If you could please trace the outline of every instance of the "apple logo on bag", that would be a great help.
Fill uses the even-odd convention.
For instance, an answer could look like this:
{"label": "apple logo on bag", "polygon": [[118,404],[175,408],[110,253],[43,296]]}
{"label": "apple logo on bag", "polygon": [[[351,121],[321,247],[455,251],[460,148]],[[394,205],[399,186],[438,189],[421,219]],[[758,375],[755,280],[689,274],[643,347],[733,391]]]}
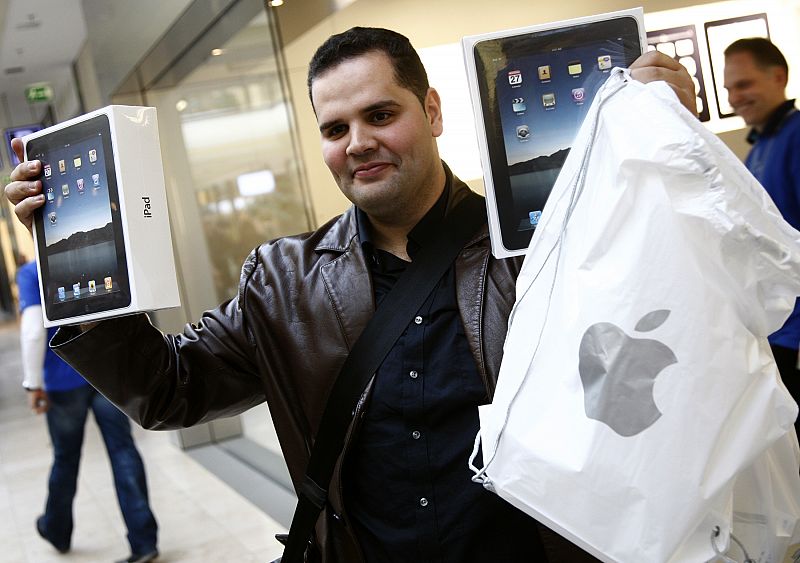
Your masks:
{"label": "apple logo on bag", "polygon": [[[579,372],[584,390],[584,404],[587,417],[604,423],[621,436],[630,437],[640,433],[652,425],[662,414],[654,402],[653,389],[656,377],[668,366],[677,363],[677,358],[670,348],[658,340],[632,337],[616,325],[606,322],[591,325],[583,335],[579,349]],[[670,310],[656,310],[647,314],[635,325],[635,332],[646,332],[654,330],[663,324],[670,314]]]}

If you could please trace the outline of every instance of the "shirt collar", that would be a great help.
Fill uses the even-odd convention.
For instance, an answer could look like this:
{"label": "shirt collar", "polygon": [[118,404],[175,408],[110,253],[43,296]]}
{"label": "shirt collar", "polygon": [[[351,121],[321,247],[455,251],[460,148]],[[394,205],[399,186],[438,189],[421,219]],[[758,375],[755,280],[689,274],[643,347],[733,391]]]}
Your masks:
{"label": "shirt collar", "polygon": [[[451,189],[453,175],[445,165],[446,179],[444,189],[436,202],[431,208],[409,232],[407,248],[409,256],[413,258],[416,253],[430,238],[436,234],[444,218]],[[356,207],[356,220],[359,239],[366,256],[375,259],[375,248],[371,236],[370,222],[367,213]]]}
{"label": "shirt collar", "polygon": [[762,131],[759,133],[755,128],[751,129],[747,136],[747,142],[753,144],[761,138],[774,135],[781,127],[786,116],[795,109],[795,99],[787,100],[776,108],[767,121]]}

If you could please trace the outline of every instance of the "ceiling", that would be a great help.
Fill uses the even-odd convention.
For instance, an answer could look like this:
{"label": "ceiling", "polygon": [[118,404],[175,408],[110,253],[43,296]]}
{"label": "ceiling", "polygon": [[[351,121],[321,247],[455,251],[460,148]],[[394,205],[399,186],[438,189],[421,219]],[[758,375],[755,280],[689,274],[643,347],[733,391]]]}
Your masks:
{"label": "ceiling", "polygon": [[[201,11],[218,10],[230,1],[197,0],[0,0],[0,130],[8,127],[41,122],[49,106],[41,102],[29,104],[24,95],[26,86],[40,82],[49,82],[55,91],[55,100],[64,99],[64,93],[75,92],[72,65],[84,46],[88,45],[101,97],[107,96],[116,90],[129,72],[185,10],[193,4],[198,4]],[[289,41],[352,0],[287,0],[280,10],[283,39]],[[69,115],[69,111],[56,107],[56,114]],[[75,102],[75,95],[69,96]]]}
{"label": "ceiling", "polygon": [[86,40],[86,27],[80,0],[0,0],[0,124],[5,127],[39,121],[46,110],[45,105],[40,103],[30,106],[25,99],[24,90],[27,85],[44,81],[69,83],[72,63]]}

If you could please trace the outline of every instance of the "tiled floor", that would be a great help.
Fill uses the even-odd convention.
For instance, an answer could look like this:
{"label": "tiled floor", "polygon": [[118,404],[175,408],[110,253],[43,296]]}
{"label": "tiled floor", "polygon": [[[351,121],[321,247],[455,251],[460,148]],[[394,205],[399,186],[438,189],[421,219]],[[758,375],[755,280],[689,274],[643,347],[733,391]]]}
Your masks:
{"label": "tiled floor", "polygon": [[[25,391],[20,387],[21,375],[16,324],[0,325],[0,563],[109,562],[127,555],[129,551],[123,522],[116,502],[109,463],[96,425],[90,420],[87,426],[77,495],[74,508],[76,525],[70,554],[60,555],[37,535],[33,524],[44,505],[51,453],[44,417],[31,414],[26,405]],[[282,552],[273,535],[285,529],[177,448],[167,433],[149,432],[136,427],[135,436],[146,465],[152,506],[160,527],[158,562],[270,562]]]}

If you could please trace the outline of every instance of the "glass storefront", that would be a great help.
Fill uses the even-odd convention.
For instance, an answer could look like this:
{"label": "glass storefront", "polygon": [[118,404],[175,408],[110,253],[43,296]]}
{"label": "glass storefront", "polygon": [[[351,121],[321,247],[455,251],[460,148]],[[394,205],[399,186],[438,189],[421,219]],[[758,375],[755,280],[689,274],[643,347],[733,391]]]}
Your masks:
{"label": "glass storefront", "polygon": [[[205,51],[206,56],[183,77],[163,87],[158,82],[134,95],[116,96],[116,102],[146,104],[158,108],[160,140],[183,303],[181,312],[159,312],[155,318],[163,330],[178,331],[184,322],[198,319],[203,312],[236,295],[242,263],[251,250],[266,240],[311,229],[313,213],[302,180],[302,166],[293,136],[291,103],[283,86],[276,44],[267,11],[262,10],[224,42]],[[245,437],[279,455],[280,451],[265,403],[232,421],[213,422],[205,432],[193,428],[182,432],[184,446],[222,439],[242,431]],[[179,59],[172,66],[188,66],[187,61]]]}
{"label": "glass storefront", "polygon": [[168,143],[162,137],[162,155],[176,174],[174,163],[183,162],[180,201],[176,202],[182,212],[194,206],[202,229],[214,290],[208,306],[217,304],[236,293],[242,261],[252,249],[263,241],[287,234],[305,231],[311,227],[301,183],[299,163],[292,145],[289,102],[284,97],[266,15],[262,12],[228,42],[214,49],[208,59],[175,87],[146,91],[147,102],[159,109],[159,119],[169,123]]}

